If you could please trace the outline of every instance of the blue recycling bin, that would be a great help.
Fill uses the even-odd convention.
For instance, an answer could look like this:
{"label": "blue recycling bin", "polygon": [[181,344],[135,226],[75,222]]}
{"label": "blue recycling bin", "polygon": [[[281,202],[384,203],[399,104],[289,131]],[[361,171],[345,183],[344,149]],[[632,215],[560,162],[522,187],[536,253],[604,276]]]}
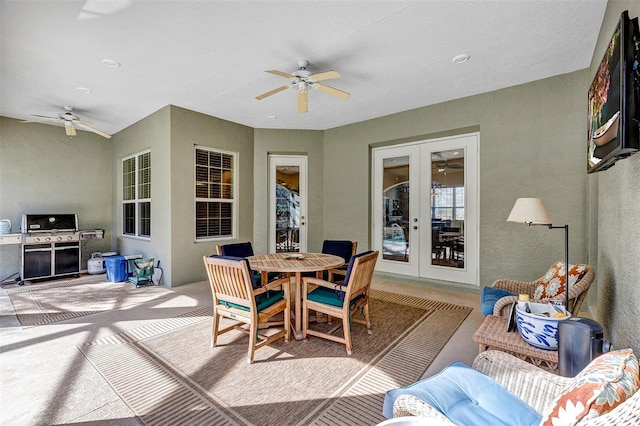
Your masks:
{"label": "blue recycling bin", "polygon": [[104,258],[106,269],[107,279],[112,282],[122,282],[126,281],[127,277],[127,262],[124,256],[111,256]]}

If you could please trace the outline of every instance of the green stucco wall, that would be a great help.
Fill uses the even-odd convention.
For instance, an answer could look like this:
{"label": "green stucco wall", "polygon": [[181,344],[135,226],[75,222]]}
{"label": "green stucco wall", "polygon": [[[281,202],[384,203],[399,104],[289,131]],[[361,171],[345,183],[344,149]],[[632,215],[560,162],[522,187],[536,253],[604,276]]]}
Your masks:
{"label": "green stucco wall", "polygon": [[506,219],[517,197],[542,197],[555,224],[570,224],[570,262],[587,262],[587,196],[584,145],[587,71],[580,71],[480,95],[422,108],[326,131],[325,136],[324,199],[341,199],[341,215],[325,213],[325,234],[348,235],[359,241],[359,247],[366,248],[370,227],[370,148],[393,144],[400,141],[422,140],[449,134],[479,131],[480,188],[479,192],[480,208],[479,239],[482,249],[479,257],[480,285],[486,285],[498,278],[535,279],[542,275],[553,262],[564,257],[564,235],[558,231],[507,224]]}

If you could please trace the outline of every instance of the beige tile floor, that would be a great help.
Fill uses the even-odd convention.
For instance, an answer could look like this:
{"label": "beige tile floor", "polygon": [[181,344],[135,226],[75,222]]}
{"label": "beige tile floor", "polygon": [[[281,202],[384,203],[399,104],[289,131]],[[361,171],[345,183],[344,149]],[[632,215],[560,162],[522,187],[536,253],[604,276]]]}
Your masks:
{"label": "beige tile floor", "polygon": [[[83,317],[43,326],[22,328],[16,318],[6,289],[0,290],[0,425],[78,424],[105,425],[135,425],[139,424],[129,409],[77,349],[77,345],[187,312],[211,303],[208,283],[201,282],[173,288],[168,298],[131,307]],[[476,291],[453,291],[421,283],[401,283],[387,277],[375,278],[372,287],[380,289],[468,306],[474,309],[427,370],[425,376],[434,374],[450,363],[457,360],[470,364],[477,353],[477,346],[472,340],[472,336],[483,320],[479,308],[479,298]]]}

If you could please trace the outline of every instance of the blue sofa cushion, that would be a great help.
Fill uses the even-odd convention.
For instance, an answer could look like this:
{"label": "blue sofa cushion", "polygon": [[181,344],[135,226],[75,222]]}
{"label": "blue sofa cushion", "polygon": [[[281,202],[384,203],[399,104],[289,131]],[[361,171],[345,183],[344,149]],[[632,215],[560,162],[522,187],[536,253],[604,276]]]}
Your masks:
{"label": "blue sofa cushion", "polygon": [[413,395],[435,408],[455,424],[466,426],[484,426],[488,425],[497,426],[523,426],[538,425],[542,417],[536,411],[492,379],[460,362],[454,362],[441,372],[429,378],[415,383],[407,387],[388,391],[385,397],[383,408],[383,415],[387,418],[393,418],[393,405],[398,396],[405,394]]}
{"label": "blue sofa cushion", "polygon": [[484,316],[492,315],[495,303],[503,297],[508,296],[512,296],[516,294],[500,289],[489,286],[484,286],[481,292],[480,299],[481,311]]}

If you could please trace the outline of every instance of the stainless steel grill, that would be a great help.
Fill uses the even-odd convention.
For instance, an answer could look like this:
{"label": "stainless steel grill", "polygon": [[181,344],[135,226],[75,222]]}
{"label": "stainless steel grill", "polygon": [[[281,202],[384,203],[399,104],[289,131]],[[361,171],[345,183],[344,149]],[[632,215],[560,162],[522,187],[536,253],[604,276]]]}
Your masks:
{"label": "stainless steel grill", "polygon": [[22,237],[21,264],[21,279],[39,279],[70,275],[76,275],[80,274],[81,252],[80,244],[81,234],[78,230],[77,214],[23,214],[21,224]]}

